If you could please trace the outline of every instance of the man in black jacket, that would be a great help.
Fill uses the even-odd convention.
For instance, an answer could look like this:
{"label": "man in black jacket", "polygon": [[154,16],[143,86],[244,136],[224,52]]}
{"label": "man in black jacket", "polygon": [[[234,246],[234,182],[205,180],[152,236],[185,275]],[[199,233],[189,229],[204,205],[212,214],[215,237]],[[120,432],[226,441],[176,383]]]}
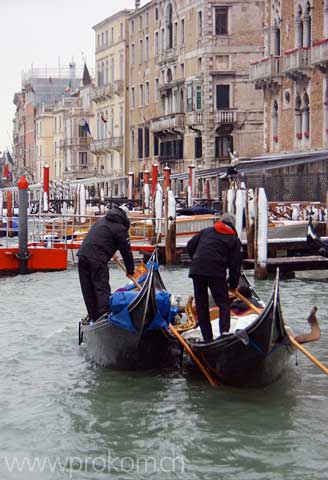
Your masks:
{"label": "man in black jacket", "polygon": [[200,328],[205,342],[213,341],[213,336],[209,313],[208,287],[210,290],[214,300],[220,311],[220,318],[219,322],[221,335],[230,330],[230,310],[229,291],[226,279],[226,273],[228,268],[230,288],[234,289],[237,288],[240,276],[241,264],[241,243],[235,229],[235,219],[233,215],[229,214],[225,214],[221,216],[220,221],[216,222],[213,227],[206,228],[196,235],[188,242],[187,247],[188,252],[192,260],[189,275],[193,280],[194,288],[195,300]]}
{"label": "man in black jacket", "polygon": [[109,277],[108,262],[118,249],[124,261],[128,275],[134,275],[134,262],[130,246],[130,241],[128,232],[130,224],[127,214],[124,207],[119,208],[115,207],[93,225],[84,240],[78,252],[78,269],[81,288],[90,321],[95,321],[104,314],[109,312],[109,298],[111,293],[111,289],[109,283]]}

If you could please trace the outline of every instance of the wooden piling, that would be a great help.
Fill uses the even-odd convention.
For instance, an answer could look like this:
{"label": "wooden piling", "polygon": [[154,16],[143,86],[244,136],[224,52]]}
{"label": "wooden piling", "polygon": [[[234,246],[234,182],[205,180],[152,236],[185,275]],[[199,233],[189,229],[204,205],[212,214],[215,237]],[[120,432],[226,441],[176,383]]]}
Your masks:
{"label": "wooden piling", "polygon": [[264,188],[259,188],[256,192],[255,226],[255,242],[254,273],[256,279],[265,279],[268,277],[267,266],[267,249],[268,227],[268,210],[267,199]]}
{"label": "wooden piling", "polygon": [[255,214],[254,209],[254,193],[252,189],[248,189],[246,193],[246,226],[247,248],[247,255],[249,259],[254,259],[254,232],[255,234],[254,225],[254,218]]}

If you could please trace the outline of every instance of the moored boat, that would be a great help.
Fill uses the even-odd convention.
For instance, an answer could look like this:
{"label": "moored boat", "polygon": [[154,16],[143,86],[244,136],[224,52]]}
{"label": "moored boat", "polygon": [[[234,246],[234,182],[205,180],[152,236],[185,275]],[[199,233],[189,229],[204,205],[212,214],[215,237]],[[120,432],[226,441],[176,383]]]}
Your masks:
{"label": "moored boat", "polygon": [[328,241],[325,241],[321,239],[319,235],[315,232],[312,221],[311,217],[310,217],[308,225],[307,234],[307,241],[313,253],[326,257],[328,257]]}

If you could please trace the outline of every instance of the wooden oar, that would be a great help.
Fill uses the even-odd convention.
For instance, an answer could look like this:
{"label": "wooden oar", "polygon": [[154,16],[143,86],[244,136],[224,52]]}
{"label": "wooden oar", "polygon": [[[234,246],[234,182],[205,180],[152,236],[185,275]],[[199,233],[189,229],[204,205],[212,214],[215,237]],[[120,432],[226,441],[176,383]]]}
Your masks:
{"label": "wooden oar", "polygon": [[[171,323],[169,325],[170,330],[189,355],[194,362],[198,367],[213,387],[217,387],[219,386],[217,382],[211,376],[187,343]],[[126,272],[125,268],[121,261],[115,256],[113,258],[122,270]],[[140,291],[141,287],[134,277],[128,275],[128,276]]]}
{"label": "wooden oar", "polygon": [[[306,349],[300,344],[296,341],[294,337],[287,332],[287,334],[292,345],[299,350],[306,356],[327,375],[328,375],[328,369],[315,357]],[[254,305],[245,297],[236,290],[232,290],[233,293],[256,313],[259,314],[263,311]]]}
{"label": "wooden oar", "polygon": [[169,324],[169,328],[172,333],[183,347],[186,351],[190,357],[210,383],[213,387],[218,387],[219,385],[212,377],[206,369],[199,359],[194,353],[190,346],[188,344],[175,328],[172,324]]}

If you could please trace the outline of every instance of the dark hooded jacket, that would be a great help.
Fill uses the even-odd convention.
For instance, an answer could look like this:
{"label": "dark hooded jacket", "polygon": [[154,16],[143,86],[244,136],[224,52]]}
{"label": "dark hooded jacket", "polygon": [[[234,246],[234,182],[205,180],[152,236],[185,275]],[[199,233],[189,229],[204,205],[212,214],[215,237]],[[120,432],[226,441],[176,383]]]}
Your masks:
{"label": "dark hooded jacket", "polygon": [[128,274],[133,274],[134,270],[134,260],[131,252],[129,235],[128,231],[130,223],[125,212],[118,208],[114,208],[106,213],[106,215],[95,223],[91,228],[83,242],[78,252],[78,257],[84,257],[91,261],[103,263],[109,261],[113,256],[117,250],[119,250],[126,266]]}
{"label": "dark hooded jacket", "polygon": [[211,277],[226,278],[226,269],[229,269],[229,282],[231,288],[237,288],[239,280],[240,274],[242,257],[241,252],[241,243],[235,230],[231,225],[218,221],[211,227],[205,229],[191,239],[187,245],[187,249],[192,261],[190,269],[189,276],[202,275]]}

